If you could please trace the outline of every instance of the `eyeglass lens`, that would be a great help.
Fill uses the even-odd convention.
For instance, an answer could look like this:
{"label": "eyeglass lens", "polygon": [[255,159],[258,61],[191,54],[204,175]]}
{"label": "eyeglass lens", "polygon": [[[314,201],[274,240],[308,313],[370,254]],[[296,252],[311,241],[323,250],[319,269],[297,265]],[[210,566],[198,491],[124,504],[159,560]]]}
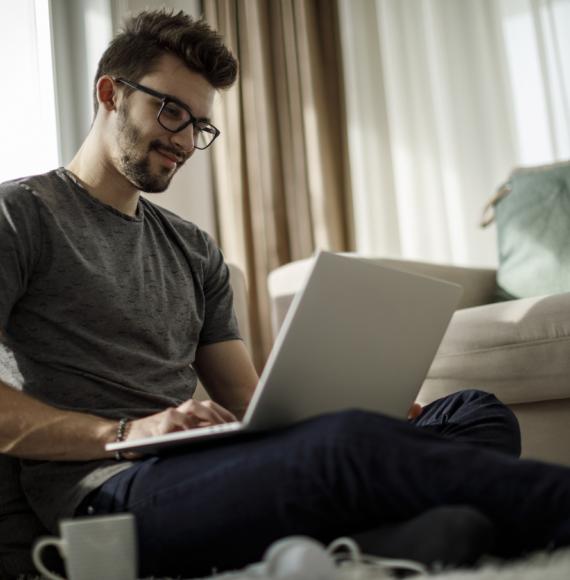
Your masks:
{"label": "eyeglass lens", "polygon": [[[184,126],[188,124],[191,118],[189,112],[175,103],[168,100],[162,108],[159,115],[158,120],[162,126],[171,131],[175,132]],[[200,149],[205,148],[212,142],[215,137],[215,131],[212,126],[207,123],[202,123],[196,120],[193,125],[194,141],[195,147]]]}

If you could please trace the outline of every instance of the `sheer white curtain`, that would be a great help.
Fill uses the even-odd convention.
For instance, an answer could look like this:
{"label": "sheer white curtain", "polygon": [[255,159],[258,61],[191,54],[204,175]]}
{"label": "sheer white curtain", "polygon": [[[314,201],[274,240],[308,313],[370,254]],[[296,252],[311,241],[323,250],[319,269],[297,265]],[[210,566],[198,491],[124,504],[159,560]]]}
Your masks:
{"label": "sheer white curtain", "polygon": [[569,91],[570,85],[570,0],[339,0],[349,127],[349,141],[357,248],[361,252],[469,265],[494,265],[496,260],[494,231],[477,228],[483,204],[515,165],[550,162],[570,157]]}
{"label": "sheer white curtain", "polygon": [[2,89],[0,93],[0,127],[2,138],[0,142],[0,182],[26,175],[43,172],[57,165],[58,155],[54,85],[53,81],[49,5],[45,0],[21,0],[13,3],[4,3],[0,8],[3,13],[0,19],[0,73],[2,77]]}

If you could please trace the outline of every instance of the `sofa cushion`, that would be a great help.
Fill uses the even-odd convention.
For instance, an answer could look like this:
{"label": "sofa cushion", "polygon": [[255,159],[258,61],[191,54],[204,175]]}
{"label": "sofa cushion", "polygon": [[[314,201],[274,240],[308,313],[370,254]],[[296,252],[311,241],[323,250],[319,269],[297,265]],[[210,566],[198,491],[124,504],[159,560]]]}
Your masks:
{"label": "sofa cushion", "polygon": [[[351,256],[380,265],[420,275],[437,278],[463,286],[464,291],[457,309],[467,308],[477,305],[491,302],[496,288],[496,270],[485,268],[471,268],[404,260],[389,259],[367,256],[351,253],[344,253],[343,255]],[[313,260],[309,259],[295,261],[282,266],[272,271],[268,278],[268,288],[271,301],[271,318],[273,337],[275,339],[296,293],[301,289],[309,273]]]}
{"label": "sofa cushion", "polygon": [[425,403],[463,388],[477,388],[492,392],[507,404],[522,403],[570,398],[570,293],[556,295],[522,299],[465,309],[455,313],[419,395],[419,401]]}

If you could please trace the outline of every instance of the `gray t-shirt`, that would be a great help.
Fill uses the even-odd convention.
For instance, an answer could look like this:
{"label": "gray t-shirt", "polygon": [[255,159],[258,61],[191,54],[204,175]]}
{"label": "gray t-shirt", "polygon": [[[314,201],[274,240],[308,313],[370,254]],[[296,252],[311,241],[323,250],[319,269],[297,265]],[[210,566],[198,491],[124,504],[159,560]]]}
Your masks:
{"label": "gray t-shirt", "polygon": [[[135,216],[128,216],[92,197],[64,168],[45,174],[0,184],[0,328],[5,330],[5,344],[13,353],[26,393],[59,408],[87,412],[112,419],[142,417],[177,405],[192,397],[198,379],[192,366],[197,346],[240,338],[233,310],[228,268],[211,237],[191,223],[141,198]],[[107,479],[131,464],[108,461],[82,462],[22,461],[21,482],[29,502],[46,526],[55,531],[58,518],[71,516],[83,498]]]}

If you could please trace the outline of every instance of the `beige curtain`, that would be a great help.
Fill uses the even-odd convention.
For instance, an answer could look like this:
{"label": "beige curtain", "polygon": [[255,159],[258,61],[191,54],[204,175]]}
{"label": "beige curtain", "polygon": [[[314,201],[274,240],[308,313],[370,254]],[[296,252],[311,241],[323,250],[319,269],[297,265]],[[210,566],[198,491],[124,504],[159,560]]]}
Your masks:
{"label": "beige curtain", "polygon": [[348,173],[337,3],[329,0],[204,0],[204,12],[209,23],[220,32],[240,62],[240,78],[236,86],[221,95],[216,104],[214,115],[223,135],[213,148],[213,155],[219,240],[227,260],[237,263],[246,272],[249,285],[253,355],[258,368],[262,368],[272,343],[267,277],[271,270],[290,261],[310,256],[317,249],[343,251],[353,249],[352,220]]}

